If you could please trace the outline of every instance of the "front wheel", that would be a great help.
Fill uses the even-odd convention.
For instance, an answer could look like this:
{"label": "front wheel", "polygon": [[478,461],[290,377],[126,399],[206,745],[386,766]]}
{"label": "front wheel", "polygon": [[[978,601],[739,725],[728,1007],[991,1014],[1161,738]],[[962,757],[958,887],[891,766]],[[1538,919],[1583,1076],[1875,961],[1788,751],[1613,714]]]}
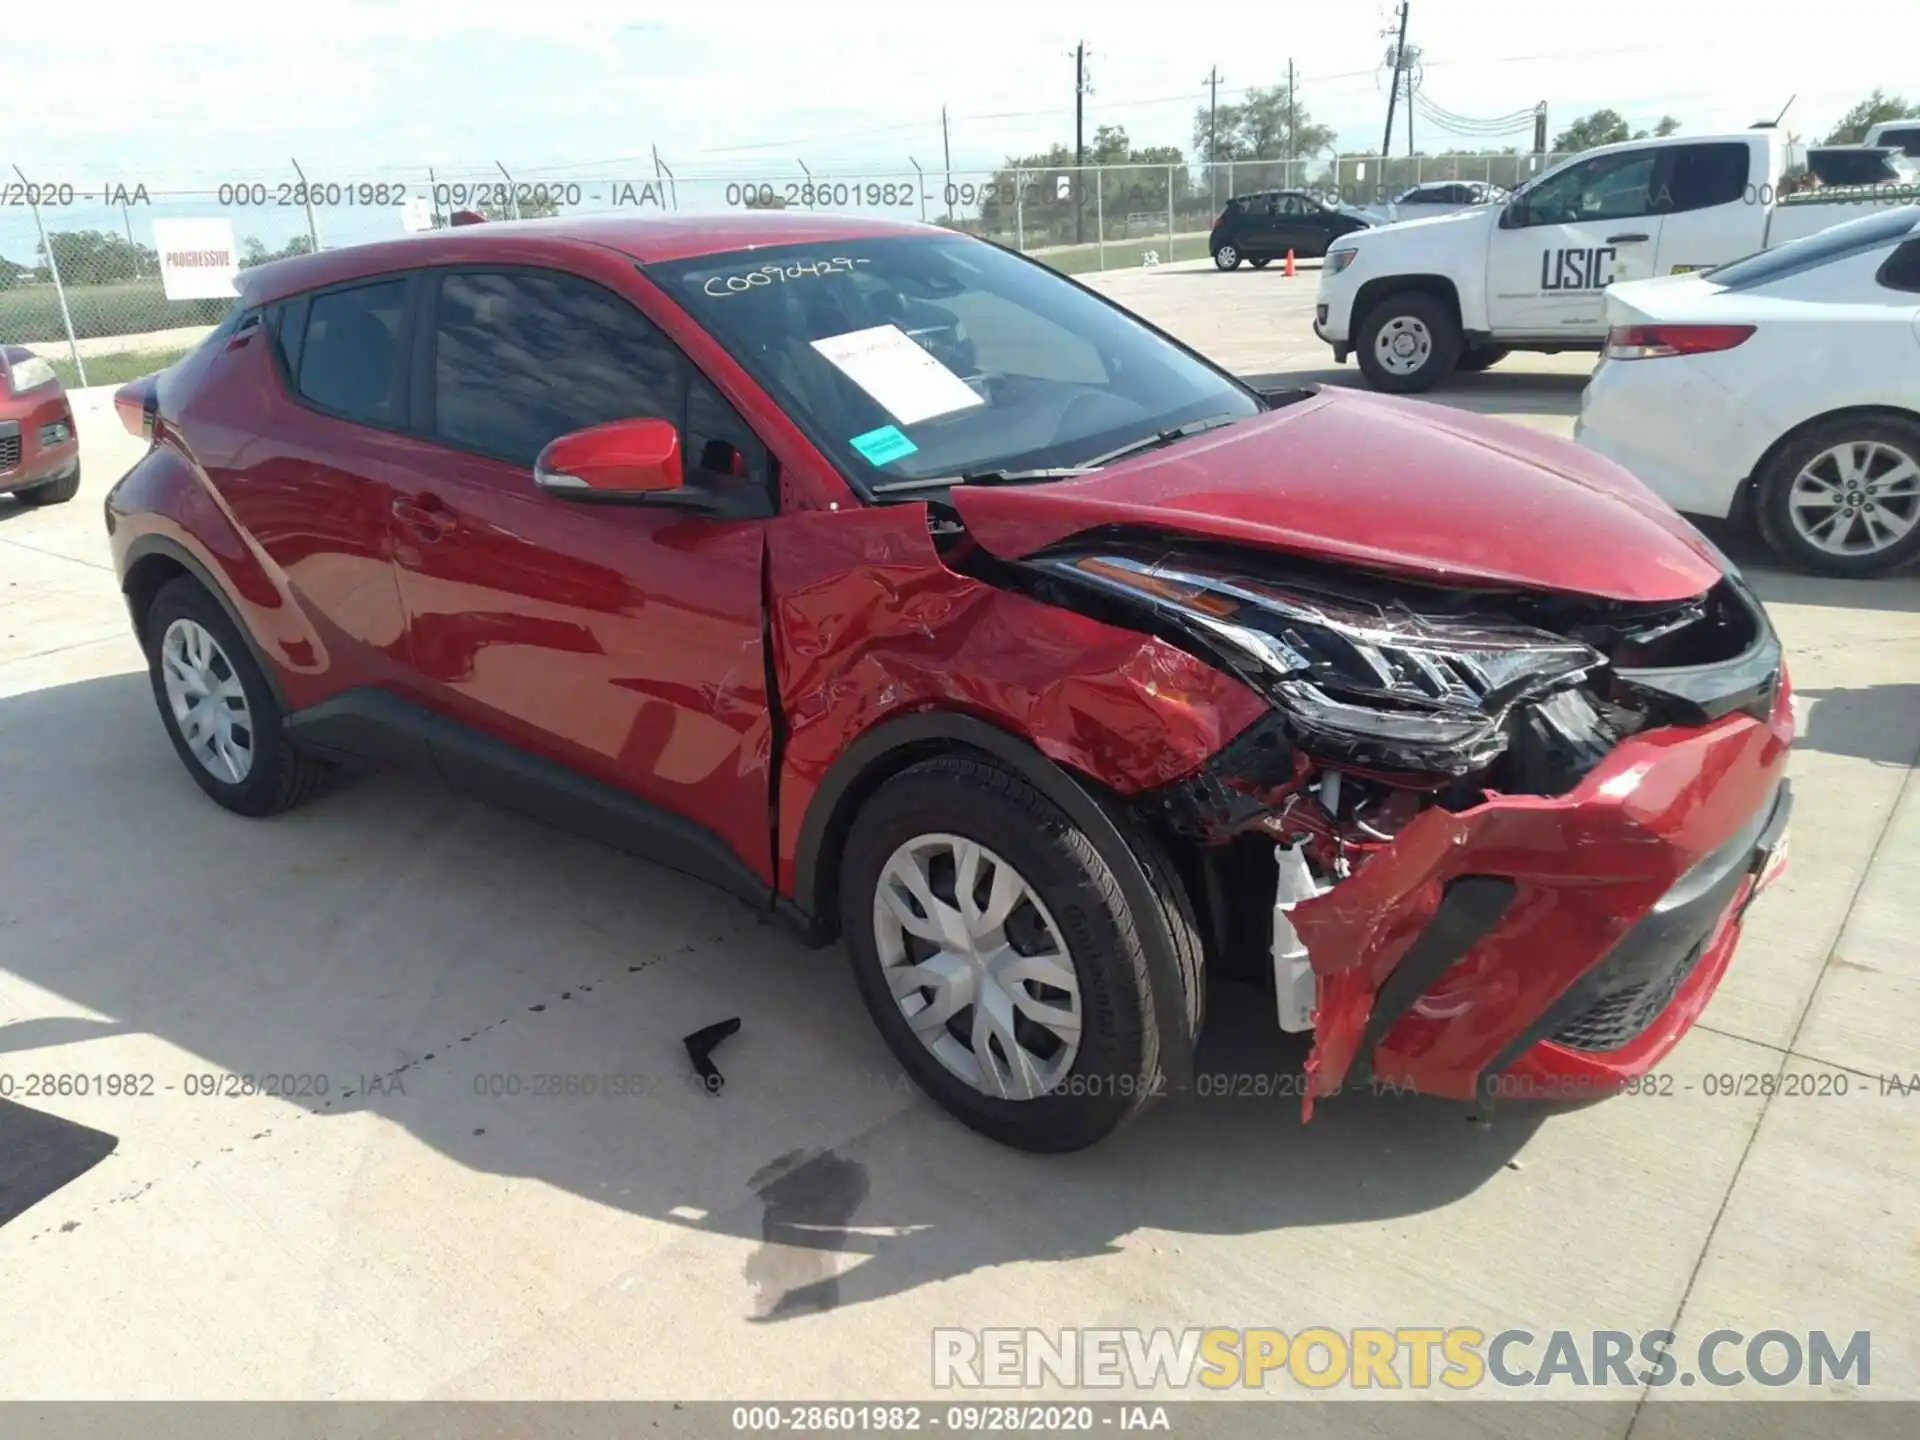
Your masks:
{"label": "front wheel", "polygon": [[1406,394],[1427,391],[1453,371],[1461,349],[1460,327],[1449,308],[1432,294],[1408,290],[1388,297],[1371,308],[1358,333],[1356,351],[1362,371],[1374,388],[1391,393]]}
{"label": "front wheel", "polygon": [[1457,362],[1456,368],[1464,372],[1477,372],[1487,370],[1511,354],[1510,348],[1493,345],[1479,345],[1470,347],[1463,352]]}
{"label": "front wheel", "polygon": [[1224,271],[1229,271],[1238,267],[1241,262],[1242,256],[1235,246],[1228,244],[1222,244],[1213,250],[1213,258],[1217,268]]}
{"label": "front wheel", "polygon": [[1839,416],[1819,423],[1774,455],[1759,473],[1757,514],[1762,535],[1778,556],[1808,571],[1839,576],[1866,577],[1899,568],[1920,555],[1920,424],[1891,416]]}
{"label": "front wheel", "polygon": [[1264,270],[1271,262],[1271,257],[1261,257],[1250,260],[1252,265],[1256,270]]}
{"label": "front wheel", "polygon": [[[981,758],[950,755],[920,763],[889,780],[861,810],[842,867],[841,918],[863,1000],[896,1058],[924,1091],[966,1125],[1002,1143],[1031,1152],[1066,1152],[1096,1143],[1137,1111],[1159,1086],[1161,1038],[1156,1029],[1141,918],[1131,913],[1116,875],[1094,845],[1061,810],[1021,778]],[[1198,1017],[1200,974],[1195,927],[1151,853],[1135,856],[1155,885],[1189,990],[1183,1012]]]}

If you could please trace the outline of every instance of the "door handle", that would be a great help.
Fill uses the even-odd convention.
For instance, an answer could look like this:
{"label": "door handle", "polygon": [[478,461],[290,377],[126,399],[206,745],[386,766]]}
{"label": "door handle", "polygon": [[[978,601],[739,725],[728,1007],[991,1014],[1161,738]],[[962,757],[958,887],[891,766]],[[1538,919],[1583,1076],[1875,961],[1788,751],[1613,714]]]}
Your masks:
{"label": "door handle", "polygon": [[1607,237],[1607,243],[1612,244],[1645,242],[1649,240],[1649,235],[1644,233],[1627,233]]}
{"label": "door handle", "polygon": [[414,500],[399,498],[392,501],[391,512],[399,521],[415,530],[422,540],[433,541],[443,537],[455,528],[456,522],[452,513],[437,496],[427,493]]}

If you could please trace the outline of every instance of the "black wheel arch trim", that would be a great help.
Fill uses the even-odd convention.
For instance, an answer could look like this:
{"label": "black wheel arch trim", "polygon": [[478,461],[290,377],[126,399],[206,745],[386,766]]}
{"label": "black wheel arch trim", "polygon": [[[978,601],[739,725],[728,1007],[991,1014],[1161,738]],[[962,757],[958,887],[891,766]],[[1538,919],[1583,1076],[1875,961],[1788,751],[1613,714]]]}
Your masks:
{"label": "black wheel arch trim", "polygon": [[179,566],[201,585],[221,608],[246,646],[282,713],[286,713],[286,701],[275,668],[264,653],[231,597],[210,568],[184,546],[166,536],[144,535],[132,540],[127,550],[120,584],[137,640],[145,651],[144,616],[135,612],[133,596],[128,587],[143,561],[155,558],[165,559]]}
{"label": "black wheel arch trim", "polygon": [[[821,892],[829,878],[838,879],[838,846],[870,787],[906,764],[959,748],[980,752],[1013,772],[1053,803],[1084,833],[1114,874],[1139,927],[1148,962],[1154,1023],[1160,1036],[1164,1084],[1176,1090],[1192,1084],[1194,1045],[1175,946],[1142,863],[1116,822],[1108,801],[1081,777],[1054,762],[1016,734],[969,714],[933,709],[881,722],[857,737],[831,765],[812,796],[797,839],[792,906],[819,941],[830,938],[837,897]],[[1184,883],[1176,873],[1163,878],[1171,886]]]}

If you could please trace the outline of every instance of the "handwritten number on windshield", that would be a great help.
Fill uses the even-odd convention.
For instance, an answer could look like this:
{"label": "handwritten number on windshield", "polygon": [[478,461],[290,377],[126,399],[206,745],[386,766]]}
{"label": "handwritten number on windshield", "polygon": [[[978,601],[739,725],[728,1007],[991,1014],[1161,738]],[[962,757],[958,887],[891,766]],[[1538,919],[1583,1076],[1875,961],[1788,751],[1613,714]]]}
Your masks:
{"label": "handwritten number on windshield", "polygon": [[836,257],[825,261],[809,261],[786,264],[770,263],[752,270],[725,276],[711,276],[703,285],[703,294],[717,298],[803,278],[852,273],[856,265],[863,266],[871,263],[863,258]]}

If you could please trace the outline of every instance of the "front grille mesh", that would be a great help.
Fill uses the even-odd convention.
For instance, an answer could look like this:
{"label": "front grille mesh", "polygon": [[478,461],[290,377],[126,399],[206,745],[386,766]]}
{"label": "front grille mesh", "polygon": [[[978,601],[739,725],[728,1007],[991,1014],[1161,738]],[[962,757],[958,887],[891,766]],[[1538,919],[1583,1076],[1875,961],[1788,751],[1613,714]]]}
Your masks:
{"label": "front grille mesh", "polygon": [[0,437],[0,473],[17,467],[20,462],[22,442],[20,435]]}
{"label": "front grille mesh", "polygon": [[1591,1052],[1607,1052],[1621,1048],[1640,1036],[1671,1002],[1686,977],[1703,956],[1710,942],[1711,936],[1704,937],[1665,974],[1604,995],[1553,1034],[1553,1041],[1570,1048]]}

